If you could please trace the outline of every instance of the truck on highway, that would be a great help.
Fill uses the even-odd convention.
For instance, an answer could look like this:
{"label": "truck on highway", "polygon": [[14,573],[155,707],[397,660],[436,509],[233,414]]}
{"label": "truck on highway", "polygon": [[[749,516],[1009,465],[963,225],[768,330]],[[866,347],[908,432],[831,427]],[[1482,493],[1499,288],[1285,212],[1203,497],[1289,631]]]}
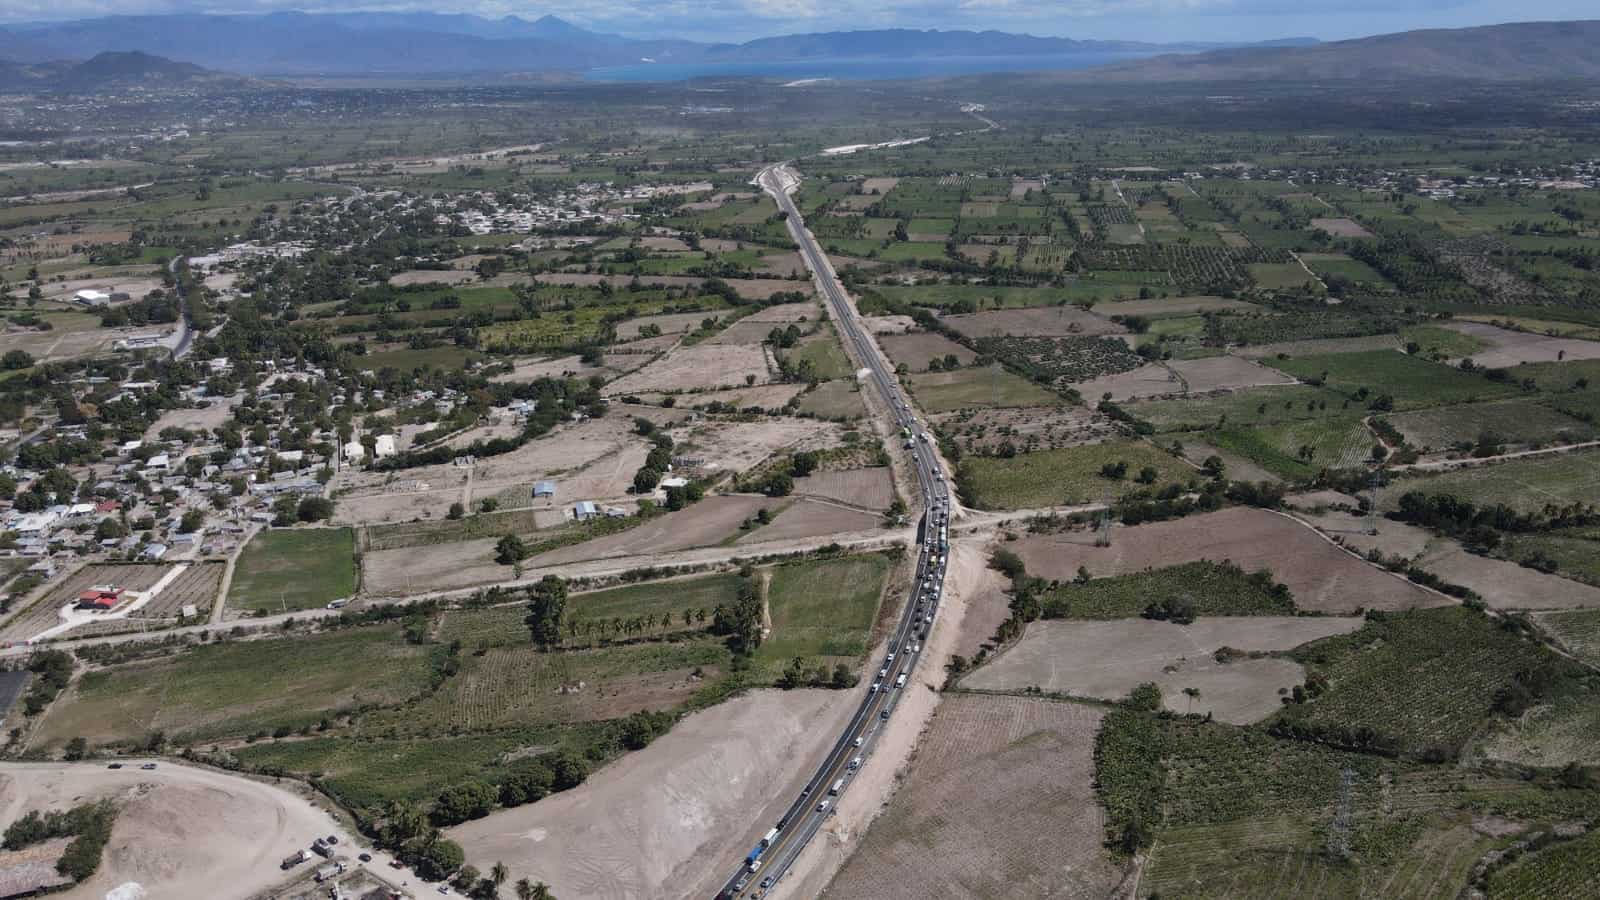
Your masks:
{"label": "truck on highway", "polygon": [[907,673],[901,673],[898,677],[895,683],[895,688],[904,688],[907,678]]}
{"label": "truck on highway", "polygon": [[859,769],[863,761],[862,756],[855,756],[848,764],[848,769],[852,771]]}
{"label": "truck on highway", "polygon": [[769,830],[760,842],[762,848],[770,847],[779,835],[780,829],[775,827]]}
{"label": "truck on highway", "polygon": [[845,778],[840,778],[834,782],[830,788],[829,793],[830,796],[836,796],[840,793],[845,783]]}

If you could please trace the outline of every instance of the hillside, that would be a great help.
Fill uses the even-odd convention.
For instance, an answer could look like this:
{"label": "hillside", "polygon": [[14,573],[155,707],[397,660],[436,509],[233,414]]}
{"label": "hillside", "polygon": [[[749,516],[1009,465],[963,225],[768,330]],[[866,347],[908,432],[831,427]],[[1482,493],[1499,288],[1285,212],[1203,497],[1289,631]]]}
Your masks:
{"label": "hillside", "polygon": [[1301,47],[1228,49],[1190,55],[1167,55],[1051,77],[1067,81],[1122,82],[1133,83],[1227,81],[1457,79],[1487,81],[1517,81],[1600,78],[1600,20],[1511,24],[1461,29],[1422,30]]}
{"label": "hillside", "polygon": [[103,52],[86,61],[54,61],[39,63],[0,62],[0,89],[49,90],[73,92],[90,92],[126,88],[158,89],[165,87],[188,87],[211,84],[236,86],[248,82],[241,77],[140,52]]}

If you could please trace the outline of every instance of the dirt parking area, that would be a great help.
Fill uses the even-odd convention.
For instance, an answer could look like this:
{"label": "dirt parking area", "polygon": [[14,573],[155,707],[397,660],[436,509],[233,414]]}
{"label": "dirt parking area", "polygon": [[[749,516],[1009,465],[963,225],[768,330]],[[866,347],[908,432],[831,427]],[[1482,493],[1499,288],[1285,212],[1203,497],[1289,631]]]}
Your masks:
{"label": "dirt parking area", "polygon": [[[1120,700],[1141,683],[1154,682],[1161,688],[1166,707],[1172,711],[1208,714],[1237,725],[1259,721],[1281,708],[1279,692],[1302,682],[1305,674],[1299,664],[1280,658],[1239,659],[1220,664],[1213,654],[1224,646],[1249,653],[1287,650],[1316,639],[1352,632],[1362,625],[1362,616],[1343,617],[1205,617],[1188,626],[1143,619],[1100,621],[1039,621],[1030,624],[1021,641],[963,679],[962,686],[985,690],[1021,690],[1029,687],[1086,698]],[[1186,687],[1200,690],[1193,699],[1183,693]]]}
{"label": "dirt parking area", "polygon": [[1572,338],[1562,338],[1505,329],[1483,323],[1467,321],[1453,321],[1444,326],[1479,339],[1491,345],[1491,349],[1472,354],[1471,359],[1478,365],[1491,368],[1504,368],[1528,362],[1547,362],[1579,360],[1600,358],[1600,343]]}
{"label": "dirt parking area", "polygon": [[977,358],[975,352],[941,334],[930,332],[913,332],[904,334],[886,334],[879,336],[877,340],[880,346],[893,363],[907,365],[912,371],[923,371],[928,369],[930,361],[938,359],[942,362],[949,355],[954,355],[962,366],[970,365]]}
{"label": "dirt parking area", "polygon": [[740,345],[700,345],[679,348],[608,385],[605,390],[609,396],[646,391],[683,391],[750,386],[746,380],[753,378],[755,384],[770,382],[774,368],[765,347],[759,344]]}
{"label": "dirt parking area", "polygon": [[505,862],[513,881],[524,877],[548,883],[555,896],[620,900],[711,896],[720,886],[730,861],[741,857],[769,826],[770,818],[754,816],[792,781],[804,779],[849,716],[856,700],[853,691],[757,691],[691,715],[645,749],[625,755],[571,790],[450,829],[447,836],[463,845],[468,861],[486,872],[496,861]]}
{"label": "dirt parking area", "polygon": [[885,510],[895,498],[891,471],[885,467],[869,468],[822,472],[796,479],[793,490],[796,495],[817,497],[874,510]]}
{"label": "dirt parking area", "polygon": [[1298,607],[1307,611],[1348,615],[1362,609],[1391,610],[1447,605],[1450,601],[1369,564],[1330,544],[1311,528],[1288,517],[1253,508],[1239,507],[1167,522],[1112,529],[1110,547],[1095,546],[1095,534],[1081,531],[1031,536],[1011,545],[1024,560],[1031,575],[1068,581],[1082,565],[1095,577],[1121,574],[1197,560],[1232,561],[1248,571],[1266,569],[1289,588]]}
{"label": "dirt parking area", "polygon": [[952,315],[943,317],[942,322],[971,339],[998,336],[1051,336],[1112,334],[1123,333],[1125,329],[1110,320],[1070,305],[1050,307],[1038,307],[998,310],[965,315]]}
{"label": "dirt parking area", "polygon": [[1112,896],[1125,875],[1103,848],[1105,816],[1094,795],[1094,743],[1104,711],[1089,705],[1029,698],[956,695],[942,701],[919,745],[913,765],[886,812],[873,823],[855,853],[829,886],[827,896],[844,900],[918,900],[935,897],[1058,897],[1096,899]]}
{"label": "dirt parking area", "polygon": [[1487,605],[1496,609],[1544,610],[1600,607],[1600,589],[1528,568],[1512,562],[1467,553],[1457,542],[1441,539],[1416,562],[1422,568],[1449,582],[1467,587],[1478,593]]}
{"label": "dirt parking area", "polygon": [[163,900],[214,900],[224,884],[226,896],[245,897],[269,890],[284,880],[278,861],[320,836],[339,835],[345,846],[353,846],[354,838],[338,821],[301,793],[235,776],[159,761],[157,770],[139,770],[140,760],[132,760],[121,770],[107,770],[102,763],[0,763],[0,812],[7,823],[32,810],[63,810],[84,802],[106,798],[118,801],[121,807],[97,872],[85,882],[57,895],[68,900],[159,898]]}

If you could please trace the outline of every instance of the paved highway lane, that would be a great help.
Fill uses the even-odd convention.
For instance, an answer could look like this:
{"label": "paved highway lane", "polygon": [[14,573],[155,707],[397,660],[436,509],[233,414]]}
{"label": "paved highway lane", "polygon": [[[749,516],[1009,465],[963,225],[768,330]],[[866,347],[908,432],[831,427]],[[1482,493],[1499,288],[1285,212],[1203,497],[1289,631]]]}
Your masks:
{"label": "paved highway lane", "polygon": [[921,650],[942,598],[948,551],[948,522],[951,506],[948,489],[931,435],[918,423],[886,359],[878,351],[827,258],[808,230],[788,191],[798,186],[798,175],[785,164],[764,169],[756,180],[786,215],[788,228],[827,303],[833,321],[882,401],[883,410],[907,442],[924,505],[918,531],[917,575],[883,659],[869,662],[866,675],[874,684],[818,769],[780,819],[737,866],[717,896],[723,898],[762,896],[777,883],[834,811],[834,806],[861,768],[869,764],[876,739],[893,714],[900,695],[922,655]]}

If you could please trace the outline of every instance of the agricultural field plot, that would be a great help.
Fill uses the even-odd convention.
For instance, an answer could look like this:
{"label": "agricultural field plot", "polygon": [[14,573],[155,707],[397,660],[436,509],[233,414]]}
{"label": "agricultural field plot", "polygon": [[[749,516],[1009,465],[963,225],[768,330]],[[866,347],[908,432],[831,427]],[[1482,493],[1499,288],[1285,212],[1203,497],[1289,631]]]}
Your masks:
{"label": "agricultural field plot", "polygon": [[228,610],[244,612],[283,612],[321,607],[334,600],[350,597],[356,593],[358,573],[356,568],[354,532],[351,528],[275,529],[259,532],[245,547],[238,558],[226,603]]}
{"label": "agricultural field plot", "polygon": [[1381,274],[1367,264],[1338,253],[1301,253],[1300,258],[1315,273],[1331,284],[1336,281],[1345,281],[1376,288],[1392,288],[1391,284]]}
{"label": "agricultural field plot", "polygon": [[793,493],[799,496],[810,496],[874,510],[885,510],[893,501],[895,493],[891,471],[885,467],[867,468],[822,472],[795,479]]}
{"label": "agricultural field plot", "polygon": [[729,666],[731,657],[722,639],[709,636],[669,643],[652,641],[546,653],[527,643],[494,647],[462,656],[460,672],[445,680],[439,689],[402,707],[367,714],[362,724],[366,728],[422,733],[469,732],[602,721],[640,712],[674,708]]}
{"label": "agricultural field plot", "polygon": [[1480,341],[1489,348],[1468,354],[1475,364],[1489,368],[1502,368],[1518,366],[1525,363],[1546,363],[1600,359],[1600,342],[1566,337],[1556,337],[1506,329],[1485,323],[1466,321],[1455,321],[1444,326]]}
{"label": "agricultural field plot", "polygon": [[1343,546],[1364,555],[1376,550],[1388,557],[1400,557],[1407,560],[1415,560],[1441,539],[1428,530],[1377,515],[1367,515],[1339,510],[1326,510],[1322,512],[1300,511],[1295,513],[1296,518],[1308,523]]}
{"label": "agricultural field plot", "polygon": [[1539,512],[1548,504],[1565,505],[1576,502],[1593,504],[1600,501],[1600,453],[1592,450],[1572,451],[1473,466],[1421,477],[1397,479],[1379,491],[1378,503],[1381,510],[1397,509],[1399,497],[1408,491],[1417,490],[1431,495],[1450,494],[1482,507],[1502,504],[1522,512]]}
{"label": "agricultural field plot", "polygon": [[1546,698],[1513,720],[1496,722],[1488,734],[1475,743],[1474,750],[1487,758],[1522,765],[1557,770],[1569,764],[1592,765],[1600,761],[1600,687],[1585,681],[1564,685],[1555,696]]}
{"label": "agricultural field plot", "polygon": [[1103,849],[1104,816],[1092,793],[1094,736],[1105,713],[1090,705],[1017,697],[992,697],[956,694],[943,699],[918,747],[916,761],[885,812],[874,821],[858,847],[827,888],[829,897],[906,900],[946,896],[959,884],[963,896],[1100,898],[1112,896],[1125,874]]}
{"label": "agricultural field plot", "polygon": [[960,366],[969,366],[976,358],[975,352],[941,334],[930,332],[914,332],[912,333],[879,336],[876,341],[894,364],[907,366],[911,371],[926,371],[932,362],[937,360],[942,368],[947,357],[953,355]]}
{"label": "agricultural field plot", "polygon": [[890,568],[888,557],[876,553],[834,558],[806,560],[774,567],[766,594],[771,628],[751,662],[763,676],[776,679],[795,657],[803,659],[808,670],[824,664],[831,670],[837,662],[855,667],[868,651],[868,637],[875,621]]}
{"label": "agricultural field plot", "polygon": [[730,495],[710,497],[683,510],[666,514],[617,534],[606,535],[537,555],[526,562],[530,568],[614,557],[667,552],[714,545],[738,533],[739,525],[762,508],[774,509],[779,501],[759,496]]}
{"label": "agricultural field plot", "polygon": [[1095,534],[1085,531],[1027,537],[1010,546],[1022,557],[1031,575],[1062,581],[1072,580],[1081,565],[1095,577],[1119,575],[1196,560],[1229,561],[1250,572],[1263,568],[1288,587],[1297,607],[1303,611],[1331,614],[1350,614],[1363,610],[1393,610],[1444,605],[1450,602],[1334,547],[1312,529],[1287,517],[1252,508],[1234,508],[1179,520],[1112,529],[1110,546],[1095,546]]}
{"label": "agricultural field plot", "polygon": [[768,351],[760,344],[740,345],[698,345],[679,348],[606,386],[605,392],[610,396],[651,391],[688,391],[748,386],[752,383],[765,383],[771,380],[772,373]]}
{"label": "agricultural field plot", "polygon": [[819,333],[802,339],[796,348],[784,353],[786,359],[801,373],[823,380],[849,378],[856,371],[831,326],[826,326]]}
{"label": "agricultural field plot", "polygon": [[1593,830],[1582,837],[1555,845],[1523,857],[1491,873],[1488,882],[1488,895],[1496,900],[1536,900],[1540,898],[1579,898],[1587,895],[1600,880],[1600,830]]}
{"label": "agricultural field plot", "polygon": [[1401,410],[1506,397],[1519,391],[1514,385],[1497,384],[1479,376],[1405,354],[1381,351],[1316,355],[1263,361],[1302,380],[1321,379],[1330,387],[1347,391],[1368,390],[1373,397],[1392,396],[1394,408]]}
{"label": "agricultural field plot", "polygon": [[399,624],[349,629],[297,639],[214,643],[154,662],[125,664],[86,672],[50,710],[33,741],[40,747],[54,747],[80,735],[93,744],[138,741],[157,729],[176,741],[201,741],[224,737],[241,737],[261,729],[315,725],[324,717],[360,706],[397,704],[421,695],[431,683],[426,648],[404,642]]}
{"label": "agricultural field plot", "polygon": [[867,413],[859,384],[852,379],[837,379],[823,383],[801,395],[797,408],[798,412],[826,419],[845,421],[859,419]]}
{"label": "agricultural field plot", "polygon": [[997,453],[1007,443],[1022,452],[1033,452],[1058,449],[1114,439],[1122,434],[1114,422],[1103,414],[1081,407],[1059,407],[1000,409],[971,409],[936,417],[935,422],[941,435],[948,436],[965,451],[983,454]]}
{"label": "agricultural field plot", "polygon": [[672,335],[686,333],[697,329],[707,314],[706,312],[686,312],[661,314],[637,317],[620,323],[616,326],[616,336],[619,341],[630,341],[640,337],[643,329],[659,329],[662,335]]}
{"label": "agricultural field plot", "polygon": [[225,565],[220,562],[190,563],[187,569],[166,585],[158,595],[130,616],[135,619],[175,619],[181,616],[184,607],[193,606],[198,616],[205,616],[216,601]]}
{"label": "agricultural field plot", "polygon": [[1311,227],[1337,237],[1366,238],[1372,238],[1376,236],[1357,222],[1348,218],[1312,218]]}
{"label": "agricultural field plot", "polygon": [[673,401],[677,409],[698,409],[714,404],[721,404],[741,410],[753,407],[768,411],[780,411],[806,388],[803,384],[771,384],[744,388],[698,392],[686,395],[670,395],[654,393],[644,393],[636,395],[646,404],[659,404],[669,396],[673,396]]}
{"label": "agricultural field plot", "polygon": [[1575,395],[1569,402],[1577,402],[1592,406],[1595,402],[1592,397],[1584,397],[1591,385],[1600,389],[1600,360],[1579,360],[1547,363],[1527,363],[1516,366],[1512,372],[1518,382],[1531,381],[1540,391],[1569,392]]}
{"label": "agricultural field plot", "polygon": [[1417,565],[1448,582],[1468,587],[1479,594],[1487,605],[1495,609],[1543,610],[1600,607],[1600,588],[1545,573],[1504,560],[1490,558],[1466,552],[1458,543],[1440,539],[1417,561]]}
{"label": "agricultural field plot", "polygon": [[1304,287],[1315,282],[1315,277],[1297,262],[1287,263],[1259,263],[1246,266],[1253,281],[1266,290],[1278,290]]}
{"label": "agricultural field plot", "polygon": [[822,450],[838,446],[842,441],[843,430],[841,426],[793,417],[776,417],[752,421],[701,420],[673,430],[675,442],[674,455],[684,464],[674,468],[709,476],[743,472],[782,451]]}
{"label": "agricultural field plot", "polygon": [[171,427],[206,433],[210,433],[213,429],[224,425],[233,414],[235,406],[232,402],[225,401],[206,404],[194,407],[179,408],[165,411],[146,431],[143,440],[151,441],[157,440],[162,431]]}
{"label": "agricultural field plot", "polygon": [[1071,389],[1077,391],[1086,402],[1093,403],[1106,399],[1118,402],[1183,393],[1183,383],[1179,376],[1166,365],[1157,363],[1149,363],[1129,371],[1102,376],[1068,385]]}
{"label": "agricultural field plot", "polygon": [[[1486,349],[1493,345],[1479,337],[1443,325],[1420,324],[1400,327],[1398,337],[1406,343],[1407,350],[1433,359],[1466,357]],[[1413,344],[1417,349],[1411,350]]]}
{"label": "agricultural field plot", "polygon": [[63,312],[42,314],[41,318],[51,323],[53,327],[48,332],[11,326],[0,332],[0,353],[22,350],[42,362],[77,358],[109,351],[115,339],[126,336],[128,329],[114,330],[100,327],[99,318],[84,314]]}
{"label": "agricultural field plot", "polygon": [[1592,440],[1597,433],[1594,426],[1567,415],[1550,406],[1523,399],[1435,408],[1396,414],[1385,419],[1405,437],[1407,443],[1425,452],[1450,448],[1465,449],[1485,435],[1494,435],[1496,444],[1509,444],[1511,451],[1527,445]]}
{"label": "agricultural field plot", "polygon": [[[539,284],[551,285],[590,286],[609,284],[615,289],[627,289],[636,277],[640,283],[649,287],[700,288],[706,280],[698,276],[642,273],[638,276],[569,272],[535,274],[534,281]],[[772,278],[730,278],[724,280],[743,298],[749,300],[768,300],[776,294],[810,290],[807,282]]]}
{"label": "agricultural field plot", "polygon": [[1156,319],[1175,316],[1185,316],[1208,312],[1239,313],[1261,312],[1261,307],[1249,302],[1218,297],[1194,296],[1172,298],[1121,300],[1098,303],[1092,307],[1096,315],[1109,319],[1114,316],[1142,316]]}
{"label": "agricultural field plot", "polygon": [[1037,381],[1059,385],[1125,373],[1140,368],[1144,363],[1143,358],[1130,351],[1125,341],[1112,337],[1074,337],[1024,337],[982,338],[977,343],[980,351],[1001,360],[1014,369]]}
{"label": "agricultural field plot", "polygon": [[1124,327],[1098,315],[1063,303],[1052,308],[1042,307],[997,310],[966,315],[954,315],[943,317],[942,322],[961,334],[973,339],[1010,336],[1023,337],[1120,334],[1126,331]]}
{"label": "agricultural field plot", "polygon": [[906,379],[918,405],[930,415],[977,407],[986,408],[1050,406],[1065,405],[1065,400],[1057,394],[997,367],[988,369],[967,368],[954,372],[915,374]]}
{"label": "agricultural field plot", "polygon": [[1280,719],[1291,728],[1311,731],[1370,729],[1373,735],[1369,745],[1407,753],[1455,755],[1496,711],[1502,695],[1520,681],[1535,684],[1558,683],[1582,670],[1477,611],[1460,607],[1399,612],[1365,624],[1359,631],[1297,649],[1295,658],[1327,678],[1328,686],[1306,702],[1285,707]]}
{"label": "agricultural field plot", "polygon": [[1232,564],[1198,561],[1125,575],[1065,583],[1051,582],[1049,588],[1038,594],[1043,617],[1099,620],[1137,618],[1153,606],[1170,601],[1179,602],[1196,617],[1266,615],[1291,616],[1298,612],[1288,591],[1274,584],[1271,572],[1263,570],[1251,574]]}
{"label": "agricultural field plot", "polygon": [[1242,357],[1262,360],[1272,357],[1296,357],[1403,349],[1400,340],[1394,333],[1351,337],[1310,339],[1257,344],[1235,348],[1232,352]]}
{"label": "agricultural field plot", "polygon": [[[1287,650],[1318,639],[1351,633],[1361,626],[1360,617],[1261,617],[1205,617],[1188,626],[1136,618],[1099,621],[1038,621],[1029,624],[1021,640],[963,679],[961,686],[978,690],[1019,691],[1034,688],[1077,697],[1120,700],[1142,683],[1153,682],[1161,689],[1166,708],[1175,712],[1210,714],[1221,720],[1243,725],[1264,719],[1281,709],[1279,692],[1302,682],[1304,673],[1298,662],[1266,657],[1218,661],[1215,653],[1225,645],[1245,654]],[[1184,688],[1198,689],[1198,696],[1185,695]]]}
{"label": "agricultural field plot", "polygon": [[1145,400],[1132,403],[1124,408],[1139,420],[1149,423],[1157,432],[1188,431],[1225,426],[1252,427],[1339,416],[1352,408],[1352,402],[1345,395],[1323,388],[1297,384],[1288,386],[1269,386],[1222,393],[1211,396],[1195,396],[1178,399]]}
{"label": "agricultural field plot", "polygon": [[1204,359],[1174,360],[1166,364],[1169,369],[1179,376],[1186,392],[1204,394],[1221,391],[1237,391],[1250,388],[1295,384],[1294,380],[1277,371],[1248,360],[1230,356],[1218,356]]}
{"label": "agricultural field plot", "polygon": [[[61,611],[76,604],[79,594],[95,586],[112,585],[134,592],[147,591],[173,568],[170,564],[92,564],[83,567],[50,588],[39,600],[13,613],[0,628],[0,641],[17,643],[29,640],[62,623]],[[220,570],[211,565],[191,565],[196,574],[179,576],[186,584],[184,593],[166,597],[166,591],[128,618],[110,619],[102,623],[81,625],[69,632],[68,636],[78,636],[100,630],[137,630],[139,619],[175,617],[185,601],[208,610],[214,601]],[[205,593],[202,583],[194,579],[210,577],[210,593]],[[173,607],[172,600],[181,598],[183,602]]]}
{"label": "agricultural field plot", "polygon": [[1282,477],[1294,479],[1314,476],[1324,468],[1356,469],[1370,462],[1372,448],[1380,443],[1358,415],[1343,414],[1335,417],[1311,419],[1251,429],[1228,427],[1208,432],[1205,438],[1219,447],[1233,452]]}
{"label": "agricultural field plot", "polygon": [[758,345],[764,342],[772,329],[772,324],[746,319],[739,319],[703,342],[705,346],[746,345]]}
{"label": "agricultural field plot", "polygon": [[829,535],[839,535],[875,531],[883,526],[883,518],[878,514],[813,499],[802,499],[781,508],[771,524],[753,528],[735,539],[734,543],[740,546]]}
{"label": "agricultural field plot", "polygon": [[1600,587],[1600,544],[1595,531],[1588,529],[1567,529],[1550,532],[1521,535],[1509,535],[1499,548],[1498,555],[1511,560],[1527,559],[1536,554],[1553,565],[1556,572],[1565,578]]}
{"label": "agricultural field plot", "polygon": [[[1184,484],[1194,477],[1194,470],[1180,460],[1142,441],[1121,440],[1024,454],[1011,458],[967,457],[958,464],[957,483],[964,503],[982,509],[1013,509],[1082,504],[1117,498],[1136,489],[1158,490],[1170,484]],[[1113,479],[1101,473],[1104,466],[1126,463],[1125,476]],[[1143,484],[1136,480],[1147,467],[1155,472],[1154,480]]]}
{"label": "agricultural field plot", "polygon": [[1539,613],[1532,616],[1542,629],[1554,637],[1561,647],[1571,652],[1574,656],[1590,665],[1600,664],[1600,610],[1576,610],[1557,612]]}

